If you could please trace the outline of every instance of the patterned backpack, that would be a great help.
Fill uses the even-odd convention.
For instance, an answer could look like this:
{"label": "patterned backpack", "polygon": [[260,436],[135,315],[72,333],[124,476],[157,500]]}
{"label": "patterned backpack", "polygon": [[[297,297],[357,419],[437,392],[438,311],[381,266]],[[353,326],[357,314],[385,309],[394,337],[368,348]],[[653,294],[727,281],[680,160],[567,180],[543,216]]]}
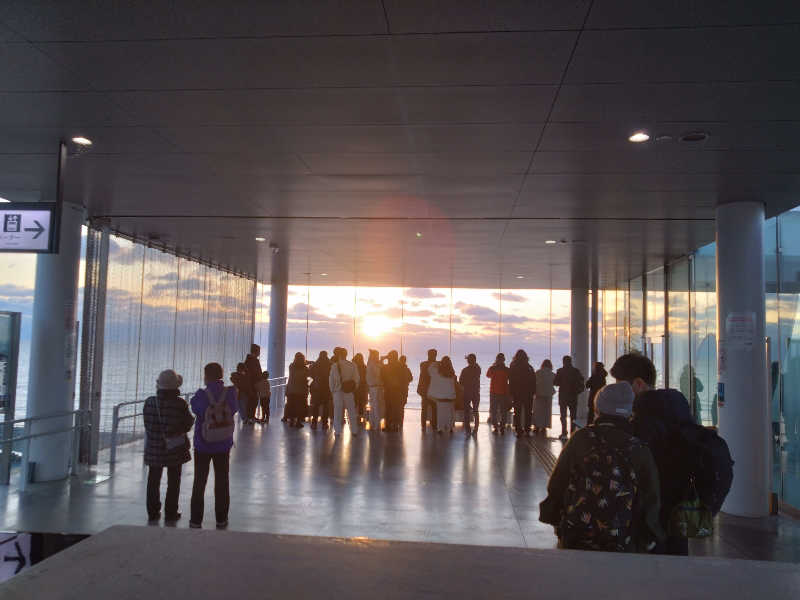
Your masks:
{"label": "patterned backpack", "polygon": [[592,440],[592,449],[571,471],[569,484],[564,499],[564,510],[558,530],[558,535],[564,548],[622,552],[629,551],[633,543],[633,506],[638,490],[637,477],[630,460],[631,452],[642,443],[631,435],[623,447],[611,446],[600,431],[600,426],[593,425],[586,428],[586,433]]}
{"label": "patterned backpack", "polygon": [[210,443],[222,442],[232,438],[234,431],[234,426],[233,413],[226,399],[228,388],[223,387],[219,397],[215,397],[211,390],[207,387],[205,390],[209,400],[204,416],[202,435],[205,442]]}

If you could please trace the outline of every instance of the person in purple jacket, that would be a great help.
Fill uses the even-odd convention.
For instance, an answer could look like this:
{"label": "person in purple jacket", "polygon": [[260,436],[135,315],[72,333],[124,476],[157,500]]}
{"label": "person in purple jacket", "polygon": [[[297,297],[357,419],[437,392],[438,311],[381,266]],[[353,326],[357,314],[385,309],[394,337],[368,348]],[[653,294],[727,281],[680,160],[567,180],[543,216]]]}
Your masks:
{"label": "person in purple jacket", "polygon": [[204,495],[211,463],[214,465],[216,526],[219,530],[228,526],[228,514],[230,502],[229,481],[229,466],[230,450],[233,446],[234,416],[238,409],[235,389],[231,387],[225,388],[223,380],[223,367],[218,363],[208,363],[204,369],[204,380],[206,387],[197,391],[191,399],[191,410],[196,415],[194,441],[195,467],[191,503],[190,528],[198,528],[202,526],[204,507]]}

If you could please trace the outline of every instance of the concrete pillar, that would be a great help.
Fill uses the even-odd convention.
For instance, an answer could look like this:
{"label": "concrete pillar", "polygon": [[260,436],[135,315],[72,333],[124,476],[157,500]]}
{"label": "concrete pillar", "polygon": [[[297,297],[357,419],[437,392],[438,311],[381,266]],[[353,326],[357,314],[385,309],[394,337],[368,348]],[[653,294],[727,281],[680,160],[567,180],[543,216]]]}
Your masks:
{"label": "concrete pillar", "polygon": [[[81,227],[84,222],[84,208],[64,203],[61,218],[59,254],[42,254],[37,258],[27,405],[27,418],[74,410],[76,339],[76,309],[78,277],[81,247]],[[51,481],[67,477],[72,450],[72,437],[70,433],[34,438],[31,442],[28,463],[34,463],[34,481]],[[73,421],[71,417],[35,421],[31,426],[31,434],[68,429]]]}
{"label": "concrete pillar", "polygon": [[770,473],[770,426],[765,347],[765,283],[763,249],[764,208],[762,202],[740,201],[718,206],[716,211],[717,243],[716,261],[719,388],[719,431],[728,444],[735,463],[733,485],[723,507],[724,512],[736,515],[753,517],[766,516],[769,511]]}
{"label": "concrete pillar", "polygon": [[[590,369],[594,369],[594,364],[599,361],[599,308],[600,292],[596,284],[592,290],[591,317],[591,331],[590,362]],[[585,374],[588,378],[590,374]]]}
{"label": "concrete pillar", "polygon": [[[571,337],[570,352],[574,366],[580,370],[585,379],[590,376],[589,359],[589,313],[588,288],[583,288],[573,288],[571,292]],[[586,424],[588,412],[584,391],[579,397],[577,422],[582,425]]]}
{"label": "concrete pillar", "polygon": [[[267,353],[268,369],[271,378],[285,376],[286,335],[288,304],[288,254],[285,249],[275,247],[271,256],[271,287],[270,312]],[[271,407],[274,416],[283,409],[282,402],[283,396],[279,394],[273,394],[272,398],[275,405]]]}

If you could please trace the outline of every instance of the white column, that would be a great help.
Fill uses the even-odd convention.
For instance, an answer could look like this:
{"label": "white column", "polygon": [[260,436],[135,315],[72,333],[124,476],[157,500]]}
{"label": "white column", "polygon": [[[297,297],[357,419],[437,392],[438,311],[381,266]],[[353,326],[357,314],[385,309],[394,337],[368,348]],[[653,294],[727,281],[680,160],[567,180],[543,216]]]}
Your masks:
{"label": "white column", "polygon": [[770,473],[769,415],[765,347],[765,285],[763,243],[764,209],[762,202],[743,201],[719,205],[716,212],[717,318],[720,397],[719,408],[719,431],[728,444],[735,463],[733,485],[723,507],[724,512],[740,516],[766,516],[769,511]]}
{"label": "white column", "polygon": [[[76,347],[76,303],[81,244],[81,227],[84,222],[84,208],[65,203],[62,210],[59,254],[40,254],[37,261],[33,314],[27,409],[27,418],[73,410],[76,376],[74,372]],[[72,435],[66,433],[36,438],[31,441],[28,462],[34,463],[34,481],[51,481],[66,477],[72,452]],[[60,418],[34,422],[31,427],[32,434],[69,428],[72,422],[72,418]]]}
{"label": "white column", "polygon": [[[284,249],[276,247],[277,252],[273,252],[271,259],[271,286],[270,313],[268,337],[268,370],[271,378],[285,376],[286,335],[288,304],[288,255]],[[282,395],[273,394],[273,405],[271,409],[274,415],[278,416],[278,411],[282,411]]]}
{"label": "white column", "polygon": [[[573,288],[571,292],[571,336],[570,353],[574,366],[581,371],[585,379],[590,376],[589,360],[589,303],[588,298],[589,294],[587,288]],[[581,424],[586,424],[588,410],[584,392],[579,396],[577,421]]]}

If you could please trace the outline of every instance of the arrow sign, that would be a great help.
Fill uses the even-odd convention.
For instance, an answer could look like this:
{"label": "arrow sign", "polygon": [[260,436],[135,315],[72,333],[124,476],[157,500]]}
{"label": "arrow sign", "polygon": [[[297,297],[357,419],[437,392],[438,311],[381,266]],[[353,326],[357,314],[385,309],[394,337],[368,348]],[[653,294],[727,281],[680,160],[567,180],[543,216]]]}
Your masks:
{"label": "arrow sign", "polygon": [[27,562],[20,546],[19,542],[15,541],[14,544],[17,554],[16,556],[13,555],[4,557],[4,562],[17,562],[18,564],[14,573],[16,575],[26,566]]}
{"label": "arrow sign", "polygon": [[53,234],[58,228],[56,206],[51,203],[6,203],[0,205],[0,252],[33,252],[46,253],[55,251],[57,236]]}
{"label": "arrow sign", "polygon": [[37,227],[33,228],[25,228],[25,232],[36,232],[32,239],[35,240],[45,231],[45,229],[38,220],[33,220]]}

